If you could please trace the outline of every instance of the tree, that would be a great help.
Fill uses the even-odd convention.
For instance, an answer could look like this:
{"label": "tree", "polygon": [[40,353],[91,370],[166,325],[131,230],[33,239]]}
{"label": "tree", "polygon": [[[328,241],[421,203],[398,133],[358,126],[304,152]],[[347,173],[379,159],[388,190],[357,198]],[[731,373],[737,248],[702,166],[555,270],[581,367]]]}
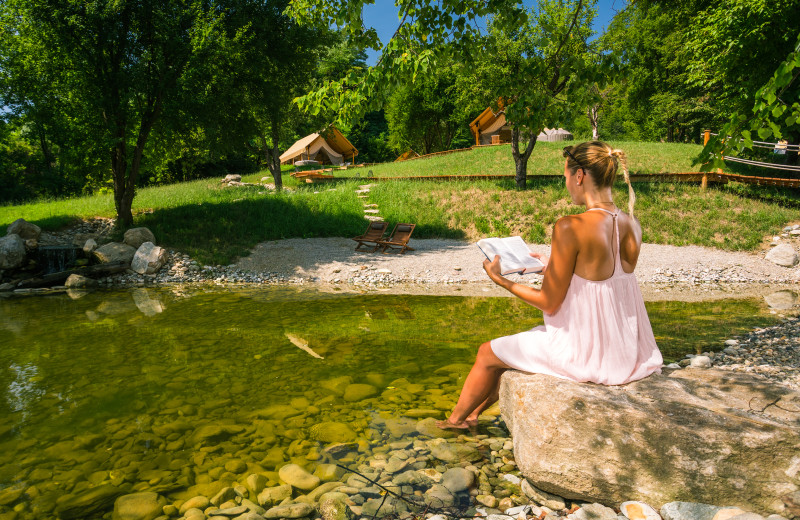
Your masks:
{"label": "tree", "polygon": [[585,96],[591,95],[593,91],[582,87],[585,83],[602,82],[601,68],[607,66],[605,59],[591,59],[588,39],[591,34],[590,24],[594,16],[594,9],[583,1],[539,0],[537,8],[532,11],[527,22],[518,28],[508,31],[509,24],[499,23],[503,15],[499,15],[490,23],[487,51],[483,59],[495,64],[497,71],[490,76],[491,90],[506,102],[504,108],[508,122],[512,125],[511,149],[515,164],[515,179],[518,188],[525,189],[527,178],[527,164],[539,135],[546,126],[558,126],[571,114],[570,104]]}
{"label": "tree", "polygon": [[386,105],[386,116],[388,123],[390,144],[400,154],[410,148],[423,154],[450,149],[454,139],[460,134],[465,134],[468,126],[468,121],[456,101],[458,97],[455,91],[458,69],[452,65],[437,68],[419,77],[412,83],[398,85],[389,96]]}
{"label": "tree", "polygon": [[37,124],[47,120],[41,112],[58,108],[51,113],[57,119],[71,118],[69,123],[61,126],[81,129],[89,144],[86,154],[102,150],[112,175],[117,220],[123,227],[133,224],[132,203],[143,159],[153,129],[160,122],[171,99],[179,93],[187,78],[199,75],[221,34],[218,30],[220,16],[213,5],[199,0],[181,0],[170,2],[151,0],[100,0],[88,3],[77,0],[8,0],[0,6],[0,17],[4,31],[0,53],[4,73],[20,79],[7,82],[6,100],[16,111],[28,114]]}

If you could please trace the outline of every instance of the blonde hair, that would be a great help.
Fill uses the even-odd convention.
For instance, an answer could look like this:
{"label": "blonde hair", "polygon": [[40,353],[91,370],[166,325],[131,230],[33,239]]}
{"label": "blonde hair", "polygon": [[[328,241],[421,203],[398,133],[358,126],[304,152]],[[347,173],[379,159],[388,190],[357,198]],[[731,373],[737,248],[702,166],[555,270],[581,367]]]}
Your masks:
{"label": "blonde hair", "polygon": [[584,170],[586,174],[591,176],[596,186],[602,188],[612,186],[615,179],[618,168],[621,167],[628,189],[629,196],[628,207],[630,216],[633,217],[636,197],[631,184],[625,153],[619,149],[614,149],[606,143],[599,141],[589,141],[573,146],[564,147],[564,155],[567,159],[567,166],[571,173],[580,168]]}

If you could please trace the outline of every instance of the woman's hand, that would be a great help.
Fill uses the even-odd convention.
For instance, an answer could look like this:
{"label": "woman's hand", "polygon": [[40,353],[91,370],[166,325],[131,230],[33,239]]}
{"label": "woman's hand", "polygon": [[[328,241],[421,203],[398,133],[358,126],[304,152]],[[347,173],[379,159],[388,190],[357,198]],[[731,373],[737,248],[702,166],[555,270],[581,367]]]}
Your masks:
{"label": "woman's hand", "polygon": [[496,283],[498,283],[498,279],[502,278],[500,271],[500,256],[496,254],[494,258],[491,262],[489,259],[484,260],[483,266],[488,276]]}
{"label": "woman's hand", "polygon": [[544,266],[539,273],[543,275],[548,266],[549,261],[549,257],[545,255],[543,255],[536,253],[530,253],[530,256],[536,258],[544,264]]}

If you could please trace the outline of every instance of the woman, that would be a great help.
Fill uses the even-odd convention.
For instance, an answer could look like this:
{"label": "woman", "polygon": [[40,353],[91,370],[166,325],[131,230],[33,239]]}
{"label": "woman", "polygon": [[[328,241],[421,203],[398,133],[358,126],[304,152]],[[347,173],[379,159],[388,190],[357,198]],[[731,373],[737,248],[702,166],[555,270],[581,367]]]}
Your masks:
{"label": "woman", "polygon": [[[510,368],[583,382],[618,385],[637,380],[660,370],[663,360],[656,344],[638,285],[633,273],[641,248],[641,227],[633,217],[634,193],[631,185],[623,152],[597,140],[564,149],[566,185],[574,204],[587,207],[584,213],[560,218],[554,227],[550,258],[531,253],[545,264],[542,286],[538,289],[515,283],[500,275],[499,257],[484,261],[484,268],[493,281],[519,298],[543,311],[545,325],[514,335],[495,339],[480,346],[476,361],[467,378],[456,406],[447,420],[437,423],[442,428],[467,428],[476,424],[480,413],[497,400],[501,373]],[[622,167],[629,191],[629,215],[619,211],[612,199],[612,187],[618,167]]]}

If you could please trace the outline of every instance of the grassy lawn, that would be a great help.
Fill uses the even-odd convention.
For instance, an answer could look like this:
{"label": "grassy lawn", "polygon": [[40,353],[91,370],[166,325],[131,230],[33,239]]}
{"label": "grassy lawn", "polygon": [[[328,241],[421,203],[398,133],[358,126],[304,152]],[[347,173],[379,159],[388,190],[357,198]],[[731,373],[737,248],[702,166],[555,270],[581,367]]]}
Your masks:
{"label": "grassy lawn", "polygon": [[[503,175],[514,174],[514,164],[509,144],[479,148],[466,152],[461,152],[421,159],[396,163],[388,163],[334,172],[336,176],[354,176],[367,177],[370,170],[375,177],[389,177],[480,174],[489,175]],[[702,147],[694,144],[627,142],[611,142],[610,144],[625,151],[628,157],[629,169],[632,173],[671,173],[699,171],[699,166],[692,166],[691,159],[699,153]],[[529,161],[528,170],[529,175],[558,174],[563,173],[563,164],[562,149],[567,143],[555,143],[544,142],[536,144]]]}
{"label": "grassy lawn", "polygon": [[[292,189],[276,194],[259,187],[223,187],[216,178],[139,190],[134,201],[135,225],[150,227],[161,245],[184,251],[204,263],[225,264],[247,254],[248,250],[261,241],[295,237],[356,236],[367,226],[363,214],[363,202],[378,204],[381,217],[390,222],[416,222],[415,238],[452,238],[474,240],[487,236],[517,234],[534,243],[548,243],[554,222],[561,216],[581,210],[570,205],[563,180],[535,179],[536,174],[560,174],[564,170],[559,143],[538,143],[530,162],[528,190],[517,190],[512,180],[466,182],[406,181],[375,183],[366,201],[358,198],[355,191],[364,178],[327,184],[301,184],[285,172],[284,185]],[[732,184],[702,190],[696,185],[676,183],[636,183],[637,200],[636,215],[642,222],[645,242],[678,245],[696,244],[731,250],[755,250],[787,224],[800,222],[800,198],[794,190]],[[374,176],[449,174],[514,173],[508,146],[498,146],[415,161],[372,166]],[[0,207],[0,227],[22,217],[48,230],[55,230],[76,220],[97,216],[113,217],[115,213],[112,195],[99,195]],[[643,173],[692,171],[691,159],[700,148],[695,145],[648,143],[612,143],[629,153],[631,172]],[[623,209],[627,204],[627,189],[620,181],[614,196]],[[261,172],[245,176],[244,182],[257,182],[269,173]],[[355,174],[358,168],[343,173]]]}

